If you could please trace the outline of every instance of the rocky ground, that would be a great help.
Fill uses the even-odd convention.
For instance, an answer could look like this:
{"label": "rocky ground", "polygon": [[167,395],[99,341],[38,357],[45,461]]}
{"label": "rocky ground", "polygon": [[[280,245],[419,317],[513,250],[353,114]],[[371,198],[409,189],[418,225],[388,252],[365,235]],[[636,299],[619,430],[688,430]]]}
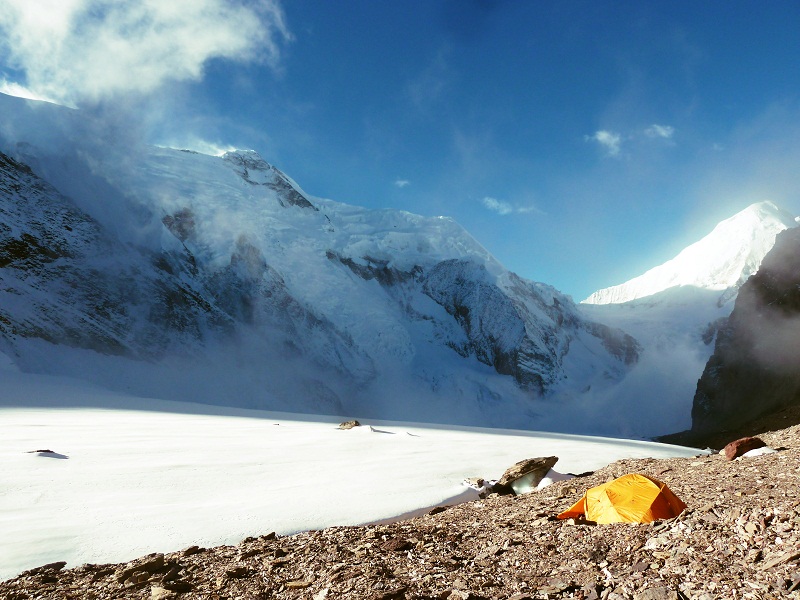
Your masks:
{"label": "rocky ground", "polygon": [[[717,453],[693,458],[621,460],[588,476],[555,484],[526,496],[497,496],[444,509],[414,520],[387,525],[333,528],[284,537],[269,534],[245,539],[236,546],[197,548],[147,556],[126,564],[86,565],[67,570],[61,563],[40,567],[0,584],[0,599],[15,600],[39,598],[67,599],[135,598],[154,599],[337,599],[553,599],[557,598],[661,600],[676,599],[743,599],[800,598],[800,424],[767,432],[763,424],[756,433],[778,453],[729,461]],[[580,499],[585,489],[630,472],[644,473],[664,481],[689,506],[678,518],[647,524],[595,525],[587,522],[559,521],[554,516]],[[772,423],[784,424],[794,413],[774,415]]]}

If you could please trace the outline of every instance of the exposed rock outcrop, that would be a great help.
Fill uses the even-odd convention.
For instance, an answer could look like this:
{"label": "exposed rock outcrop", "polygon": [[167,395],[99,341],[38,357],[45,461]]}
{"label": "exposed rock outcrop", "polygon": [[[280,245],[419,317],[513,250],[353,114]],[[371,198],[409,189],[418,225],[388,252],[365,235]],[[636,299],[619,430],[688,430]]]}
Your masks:
{"label": "exposed rock outcrop", "polygon": [[719,431],[736,427],[762,414],[800,402],[800,229],[789,229],[779,234],[774,247],[765,257],[759,270],[741,287],[732,313],[726,325],[719,329],[715,349],[699,381],[692,409],[692,430],[700,432]]}
{"label": "exposed rock outcrop", "polygon": [[261,158],[255,151],[232,151],[224,154],[224,160],[232,164],[243,179],[248,183],[254,185],[263,185],[276,192],[279,201],[283,206],[290,205],[311,209],[315,211],[320,210],[314,206],[296,184],[281,171]]}

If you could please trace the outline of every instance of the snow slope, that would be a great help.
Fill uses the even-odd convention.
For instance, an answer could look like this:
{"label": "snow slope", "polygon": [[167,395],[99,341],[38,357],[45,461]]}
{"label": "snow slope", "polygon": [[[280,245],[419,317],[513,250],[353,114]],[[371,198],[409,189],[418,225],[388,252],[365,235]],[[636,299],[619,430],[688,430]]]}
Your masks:
{"label": "snow slope", "polygon": [[311,417],[179,403],[108,392],[76,380],[19,373],[5,362],[0,369],[2,380],[0,455],[3,465],[0,501],[0,580],[45,563],[66,559],[68,566],[129,560],[144,553],[173,551],[191,545],[235,544],[245,537],[274,531],[283,534],[335,525],[371,522],[412,514],[426,507],[474,499],[478,493],[462,484],[465,477],[498,478],[507,467],[524,458],[554,455],[561,457],[555,469],[562,473],[590,471],[622,457],[695,456],[696,450],[651,443],[516,431],[469,428],[433,428],[414,424],[377,421],[343,432],[331,418]]}
{"label": "snow slope", "polygon": [[[604,420],[618,423],[616,435],[644,435],[650,437],[691,428],[692,403],[698,381],[712,352],[718,328],[730,314],[740,286],[757,270],[764,257],[772,247],[779,232],[797,225],[794,217],[770,202],[760,202],[719,223],[710,234],[685,249],[675,258],[622,285],[597,291],[579,305],[586,318],[623,330],[639,342],[642,349],[637,365],[617,384],[605,390],[588,389],[573,401],[586,407],[579,418],[583,421]],[[640,413],[644,405],[649,415],[645,423],[632,427],[629,415]]]}
{"label": "snow slope", "polygon": [[[639,360],[623,380],[604,390],[588,389],[576,399],[584,408],[579,417],[580,422],[602,422],[616,424],[616,429],[606,428],[606,434],[653,437],[690,428],[692,403],[698,380],[713,350],[713,344],[718,326],[730,313],[732,304],[718,305],[719,292],[688,287],[672,288],[650,296],[620,304],[580,304],[581,309],[588,318],[622,329],[637,339],[642,349]],[[588,423],[581,430],[588,430]]]}
{"label": "snow slope", "polygon": [[630,336],[584,318],[571,299],[547,285],[523,280],[505,269],[451,218],[421,216],[394,210],[373,211],[307,195],[292,179],[250,150],[215,156],[147,145],[109,115],[88,115],[61,107],[0,95],[0,206],[6,225],[0,232],[0,347],[25,371],[78,376],[110,388],[145,395],[254,408],[536,429],[551,412],[554,389],[606,387],[621,379],[638,358],[638,345]]}
{"label": "snow slope", "polygon": [[[618,304],[652,295],[674,287],[689,286],[707,290],[724,291],[737,289],[750,275],[754,274],[766,254],[775,243],[775,236],[782,230],[798,226],[795,217],[768,201],[753,204],[735,215],[719,223],[707,236],[684,249],[674,258],[625,283],[596,291],[582,302],[588,304]],[[721,298],[724,303],[733,297],[729,295]]]}

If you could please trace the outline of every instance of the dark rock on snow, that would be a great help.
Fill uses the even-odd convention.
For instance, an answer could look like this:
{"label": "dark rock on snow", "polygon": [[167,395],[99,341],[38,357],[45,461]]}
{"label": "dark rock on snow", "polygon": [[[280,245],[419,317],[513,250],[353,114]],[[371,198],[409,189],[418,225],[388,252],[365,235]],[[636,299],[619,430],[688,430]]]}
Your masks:
{"label": "dark rock on snow", "polygon": [[535,488],[548,472],[558,461],[558,457],[551,456],[526,459],[518,462],[506,470],[498,481],[493,485],[492,490],[498,493],[512,493],[512,484],[526,476],[528,485]]}

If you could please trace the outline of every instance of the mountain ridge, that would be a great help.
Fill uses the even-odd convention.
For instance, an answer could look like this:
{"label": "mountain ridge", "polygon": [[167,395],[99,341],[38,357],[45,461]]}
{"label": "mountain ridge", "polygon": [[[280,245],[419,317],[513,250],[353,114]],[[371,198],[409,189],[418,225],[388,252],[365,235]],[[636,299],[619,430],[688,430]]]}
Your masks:
{"label": "mountain ridge", "polygon": [[[40,246],[57,234],[76,247],[89,244],[79,229],[64,230],[57,220],[42,218],[36,206],[53,201],[76,214],[105,246],[63,256],[56,270],[46,263],[10,263],[0,271],[8,297],[30,293],[20,282],[35,280],[41,314],[63,315],[63,324],[53,318],[33,329],[13,310],[2,315],[8,323],[0,342],[21,368],[59,374],[77,373],[103,385],[126,386],[145,394],[178,394],[178,399],[287,410],[534,428],[549,414],[557,389],[606,385],[625,376],[638,359],[638,344],[630,336],[584,318],[570,299],[548,285],[529,282],[507,271],[453,219],[389,210],[373,211],[307,195],[294,181],[252,151],[233,151],[220,157],[138,144],[118,145],[94,134],[101,126],[81,121],[81,114],[0,97],[0,104],[11,114],[20,113],[14,128],[0,130],[0,151],[28,177],[26,185],[4,187],[0,205],[23,207],[5,244],[11,249],[29,229]],[[70,336],[69,331],[97,322],[94,335]],[[142,377],[144,366],[127,359],[151,361],[149,376]],[[40,202],[27,204],[21,199],[37,194]],[[107,274],[99,257],[114,265]],[[118,360],[105,351],[116,345]]]}

